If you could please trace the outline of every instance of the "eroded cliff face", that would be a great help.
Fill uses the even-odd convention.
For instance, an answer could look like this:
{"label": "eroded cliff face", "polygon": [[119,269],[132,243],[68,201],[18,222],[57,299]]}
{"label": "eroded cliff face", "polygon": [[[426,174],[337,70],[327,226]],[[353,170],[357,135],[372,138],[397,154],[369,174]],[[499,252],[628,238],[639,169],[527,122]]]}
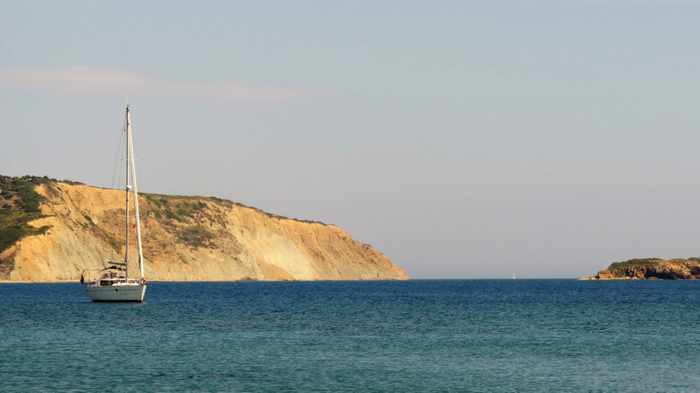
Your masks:
{"label": "eroded cliff face", "polygon": [[[216,198],[143,195],[139,198],[141,210],[146,279],[152,280],[341,280],[407,279],[406,272],[377,250],[352,239],[349,234],[336,226],[279,217],[245,206]],[[30,221],[28,225],[43,229],[22,238],[0,253],[0,280],[25,281],[47,281],[78,280],[84,270],[103,268],[104,260],[124,258],[124,195],[122,191],[52,181],[36,185],[35,191],[45,198],[40,205],[40,218]],[[130,270],[136,273],[136,258],[131,258]],[[135,241],[131,241],[130,255],[136,256]],[[133,219],[129,235],[135,240]]]}

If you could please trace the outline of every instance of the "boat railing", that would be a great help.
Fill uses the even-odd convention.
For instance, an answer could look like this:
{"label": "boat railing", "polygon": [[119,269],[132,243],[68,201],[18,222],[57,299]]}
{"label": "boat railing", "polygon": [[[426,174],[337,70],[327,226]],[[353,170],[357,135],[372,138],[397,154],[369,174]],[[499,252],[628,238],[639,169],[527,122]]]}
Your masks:
{"label": "boat railing", "polygon": [[104,268],[100,269],[90,269],[84,270],[81,274],[81,283],[96,283],[102,281],[126,281],[126,263],[118,261],[109,260],[106,263]]}

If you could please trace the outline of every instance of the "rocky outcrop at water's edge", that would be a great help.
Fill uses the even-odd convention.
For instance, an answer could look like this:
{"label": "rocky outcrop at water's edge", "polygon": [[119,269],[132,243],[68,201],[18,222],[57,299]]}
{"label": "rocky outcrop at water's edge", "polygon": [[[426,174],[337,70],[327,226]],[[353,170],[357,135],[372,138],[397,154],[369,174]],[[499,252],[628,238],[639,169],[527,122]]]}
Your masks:
{"label": "rocky outcrop at water's edge", "polygon": [[689,279],[700,279],[700,258],[693,258],[683,259],[666,259],[656,258],[634,259],[613,263],[606,269],[602,270],[593,276],[587,276],[580,278],[586,280],[649,280],[662,279],[666,280]]}

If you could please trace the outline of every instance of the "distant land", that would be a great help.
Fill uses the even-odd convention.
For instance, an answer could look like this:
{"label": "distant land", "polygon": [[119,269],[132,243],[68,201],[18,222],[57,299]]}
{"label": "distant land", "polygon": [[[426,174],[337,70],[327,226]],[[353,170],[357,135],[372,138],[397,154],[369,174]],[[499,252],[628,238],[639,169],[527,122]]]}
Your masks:
{"label": "distant land", "polygon": [[583,280],[653,280],[657,279],[668,280],[674,280],[683,279],[687,280],[700,279],[700,258],[693,257],[689,258],[668,259],[654,258],[634,259],[613,263],[606,269],[599,272],[595,275],[582,277]]}
{"label": "distant land", "polygon": [[[139,199],[142,219],[146,279],[151,280],[182,281],[285,280],[355,280],[408,279],[407,273],[383,254],[369,245],[357,241],[339,227],[321,222],[287,218],[238,203],[214,197],[141,194]],[[84,270],[101,269],[105,260],[112,258],[123,259],[124,247],[124,191],[94,187],[71,181],[32,176],[12,177],[0,175],[0,281],[77,281]],[[130,254],[136,255],[135,244],[131,243]]]}

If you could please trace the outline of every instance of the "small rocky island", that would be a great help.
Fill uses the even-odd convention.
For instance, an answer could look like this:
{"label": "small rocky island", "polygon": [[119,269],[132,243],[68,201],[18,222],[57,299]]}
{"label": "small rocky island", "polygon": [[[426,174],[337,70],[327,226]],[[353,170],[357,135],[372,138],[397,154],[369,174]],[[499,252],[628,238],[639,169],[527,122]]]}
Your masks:
{"label": "small rocky island", "polygon": [[596,275],[582,277],[583,280],[654,280],[658,279],[667,280],[677,280],[681,279],[685,280],[700,279],[700,258],[694,257],[684,259],[668,259],[654,258],[634,259],[612,263],[607,269],[599,271]]}

